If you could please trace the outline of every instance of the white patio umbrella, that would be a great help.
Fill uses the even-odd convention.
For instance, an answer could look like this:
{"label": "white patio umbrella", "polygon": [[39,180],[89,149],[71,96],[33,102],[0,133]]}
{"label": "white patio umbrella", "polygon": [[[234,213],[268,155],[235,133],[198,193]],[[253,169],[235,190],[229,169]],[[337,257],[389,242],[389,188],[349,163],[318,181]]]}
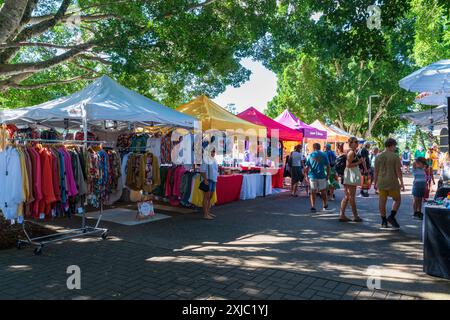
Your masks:
{"label": "white patio umbrella", "polygon": [[[450,128],[450,119],[448,116],[450,114],[449,110],[450,106],[450,60],[440,60],[440,61],[433,63],[416,71],[399,81],[400,87],[413,92],[444,92],[445,94],[447,108],[447,128]],[[450,138],[449,140],[449,151],[450,149]]]}
{"label": "white patio umbrella", "polygon": [[435,108],[429,110],[423,111],[406,113],[401,115],[401,117],[410,121],[416,125],[423,128],[427,128],[431,125],[441,127],[439,126],[447,125],[447,105],[442,105]]}
{"label": "white patio umbrella", "polygon": [[442,92],[440,93],[436,93],[422,94],[421,97],[416,98],[415,102],[418,103],[426,105],[435,106],[447,105],[447,95],[449,95]]}

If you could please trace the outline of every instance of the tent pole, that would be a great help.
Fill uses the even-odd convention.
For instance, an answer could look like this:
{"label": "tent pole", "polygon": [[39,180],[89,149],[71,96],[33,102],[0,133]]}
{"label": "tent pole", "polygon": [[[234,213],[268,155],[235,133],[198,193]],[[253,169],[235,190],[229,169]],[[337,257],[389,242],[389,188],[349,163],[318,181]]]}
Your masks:
{"label": "tent pole", "polygon": [[448,96],[447,99],[447,120],[448,138],[448,148],[449,148],[447,152],[450,154],[450,96]]}
{"label": "tent pole", "polygon": [[[82,121],[83,125],[83,133],[84,137],[83,146],[84,151],[83,151],[85,158],[87,155],[88,147],[87,143],[88,135],[87,137],[88,132],[87,127],[87,115],[86,104],[84,103],[82,103],[82,107],[83,117]],[[85,212],[83,212],[82,219],[82,226],[83,230],[86,226],[86,223]]]}

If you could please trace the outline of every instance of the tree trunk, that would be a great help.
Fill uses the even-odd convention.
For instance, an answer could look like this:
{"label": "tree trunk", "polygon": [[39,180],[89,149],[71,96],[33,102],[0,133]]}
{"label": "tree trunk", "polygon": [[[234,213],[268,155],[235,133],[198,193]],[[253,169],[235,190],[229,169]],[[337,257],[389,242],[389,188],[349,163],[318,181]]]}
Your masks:
{"label": "tree trunk", "polygon": [[28,0],[6,0],[0,12],[0,43],[4,42],[16,31],[19,26],[28,3]]}

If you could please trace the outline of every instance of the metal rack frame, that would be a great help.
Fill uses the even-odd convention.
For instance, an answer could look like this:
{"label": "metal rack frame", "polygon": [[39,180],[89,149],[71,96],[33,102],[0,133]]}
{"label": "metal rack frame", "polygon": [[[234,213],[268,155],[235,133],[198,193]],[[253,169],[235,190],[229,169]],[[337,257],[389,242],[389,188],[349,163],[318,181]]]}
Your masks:
{"label": "metal rack frame", "polygon": [[[100,214],[94,227],[90,226],[86,226],[86,220],[85,211],[83,208],[82,220],[82,224],[80,228],[72,229],[62,232],[39,237],[31,238],[26,229],[26,219],[22,223],[22,229],[27,239],[25,240],[18,240],[17,245],[17,249],[21,249],[25,245],[33,245],[37,247],[33,250],[35,255],[41,255],[44,247],[49,244],[88,235],[101,234],[101,239],[106,239],[108,235],[108,229],[102,228],[98,228],[103,214],[103,201],[100,204]],[[94,141],[86,140],[82,141],[76,140],[57,140],[35,139],[22,139],[12,139],[22,142],[36,142],[49,143],[72,144],[79,144],[84,146],[85,150],[87,149],[87,144],[106,144],[106,141]]]}

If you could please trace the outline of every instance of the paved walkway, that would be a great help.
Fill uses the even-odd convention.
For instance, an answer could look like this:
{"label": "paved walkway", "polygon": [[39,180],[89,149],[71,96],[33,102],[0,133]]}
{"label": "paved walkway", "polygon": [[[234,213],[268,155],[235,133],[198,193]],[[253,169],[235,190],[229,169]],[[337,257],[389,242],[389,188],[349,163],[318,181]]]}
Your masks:
{"label": "paved walkway", "polygon": [[[366,220],[360,224],[337,222],[337,213],[310,214],[308,202],[304,195],[293,199],[286,193],[262,199],[243,201],[215,208],[216,221],[199,220],[199,214],[173,214],[171,219],[130,227],[109,223],[102,224],[109,228],[111,237],[104,241],[97,238],[83,238],[46,247],[42,256],[34,256],[32,249],[0,251],[0,299],[256,299],[450,299],[450,282],[426,275],[422,271],[421,223],[411,219],[411,197],[406,196],[398,217],[403,229],[399,232],[380,231],[376,197],[357,198],[361,216]],[[68,290],[66,285],[67,275],[66,270],[69,265],[78,265],[81,269],[81,290]],[[369,266],[377,266],[381,280],[381,289],[373,291],[366,288]],[[79,218],[64,222],[66,226],[79,224]],[[332,206],[337,207],[343,193],[338,191],[338,199]]]}

